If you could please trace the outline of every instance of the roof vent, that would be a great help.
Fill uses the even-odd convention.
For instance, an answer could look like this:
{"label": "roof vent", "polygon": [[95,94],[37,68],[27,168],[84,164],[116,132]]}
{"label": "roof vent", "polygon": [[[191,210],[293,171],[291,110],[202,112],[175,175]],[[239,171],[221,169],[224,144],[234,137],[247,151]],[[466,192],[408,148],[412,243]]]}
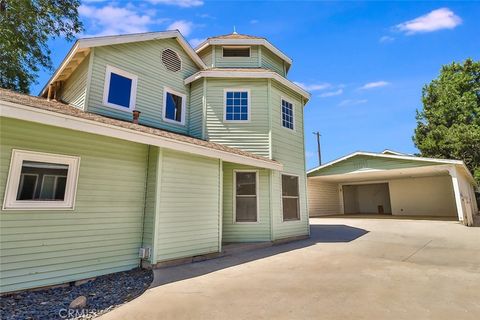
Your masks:
{"label": "roof vent", "polygon": [[181,60],[179,56],[174,50],[168,48],[164,50],[163,49],[161,57],[162,61],[163,64],[166,69],[173,72],[177,72],[181,70],[182,65]]}

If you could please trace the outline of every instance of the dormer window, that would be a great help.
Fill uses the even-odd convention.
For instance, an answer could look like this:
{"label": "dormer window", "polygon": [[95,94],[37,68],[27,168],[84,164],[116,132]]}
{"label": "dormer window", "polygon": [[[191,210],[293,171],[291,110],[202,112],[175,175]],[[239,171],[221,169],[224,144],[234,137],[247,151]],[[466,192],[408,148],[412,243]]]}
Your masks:
{"label": "dormer window", "polygon": [[124,111],[131,111],[135,108],[135,104],[137,83],[137,76],[117,68],[110,66],[106,67],[105,83],[104,87],[103,104],[106,106]]}
{"label": "dormer window", "polygon": [[241,46],[243,47],[223,47],[223,57],[250,57],[250,47],[245,47]]}

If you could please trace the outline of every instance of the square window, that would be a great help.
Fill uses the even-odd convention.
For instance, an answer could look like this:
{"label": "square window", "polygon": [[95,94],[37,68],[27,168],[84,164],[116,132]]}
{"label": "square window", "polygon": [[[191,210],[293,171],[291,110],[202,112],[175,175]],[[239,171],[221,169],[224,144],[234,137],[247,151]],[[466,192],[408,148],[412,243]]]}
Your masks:
{"label": "square window", "polygon": [[186,97],[184,94],[178,93],[168,88],[164,88],[164,98],[163,117],[163,121],[170,122],[184,125],[185,117],[185,109]]}
{"label": "square window", "polygon": [[134,109],[135,105],[137,81],[137,76],[134,75],[127,72],[111,66],[106,67],[105,83],[104,88],[103,105],[125,111],[130,111]]}
{"label": "square window", "polygon": [[226,91],[225,98],[225,115],[224,117],[225,121],[249,121],[249,110],[248,91],[240,90],[236,91],[232,90],[233,91]]}

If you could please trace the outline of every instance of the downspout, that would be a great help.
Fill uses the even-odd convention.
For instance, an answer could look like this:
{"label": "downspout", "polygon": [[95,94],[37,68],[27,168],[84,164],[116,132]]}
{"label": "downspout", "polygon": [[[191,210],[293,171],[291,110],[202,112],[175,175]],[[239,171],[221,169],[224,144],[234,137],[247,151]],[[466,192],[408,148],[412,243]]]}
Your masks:
{"label": "downspout", "polygon": [[[147,156],[146,163],[145,176],[144,197],[144,202],[142,228],[141,247],[144,247],[145,235],[145,227],[146,219],[145,221],[147,206],[147,202],[148,186],[149,174],[150,153],[151,147],[149,144],[147,147]],[[140,259],[139,263],[140,268],[142,264],[142,259]]]}
{"label": "downspout", "polygon": [[[308,190],[307,177],[306,170],[307,172],[306,166],[305,147],[305,143],[304,130],[302,130],[302,137],[303,145],[302,143],[303,151],[303,162],[304,168],[303,172],[304,182],[305,204],[306,212],[306,221],[308,233],[309,237],[311,233],[309,221],[309,215],[308,194]],[[302,124],[304,124],[304,113],[305,101],[300,95],[301,107],[301,112]]]}
{"label": "downspout", "polygon": [[218,239],[219,237],[218,244],[218,252],[220,253],[222,252],[223,230],[223,162],[220,158],[219,161],[219,196],[218,203],[219,213],[218,230],[219,234]]}
{"label": "downspout", "polygon": [[[269,202],[270,224],[270,240],[273,241],[275,240],[274,229],[274,214],[273,210],[274,206],[273,197],[274,194],[273,189],[273,185],[274,177],[273,179],[274,171],[269,169]],[[268,79],[267,95],[268,107],[268,112],[269,130],[268,134],[269,148],[269,159],[272,159],[273,155],[272,148],[273,148],[272,143],[272,111],[273,105],[272,107],[271,90],[271,79]]]}

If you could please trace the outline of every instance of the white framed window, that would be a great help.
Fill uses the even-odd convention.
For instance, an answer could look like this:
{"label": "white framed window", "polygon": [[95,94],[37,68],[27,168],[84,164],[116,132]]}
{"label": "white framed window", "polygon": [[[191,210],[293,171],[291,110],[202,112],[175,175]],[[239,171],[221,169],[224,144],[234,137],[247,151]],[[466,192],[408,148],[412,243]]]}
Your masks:
{"label": "white framed window", "polygon": [[251,53],[251,48],[248,46],[223,46],[222,49],[222,56],[225,58],[235,58],[250,57]]}
{"label": "white framed window", "polygon": [[131,111],[135,109],[137,85],[138,77],[135,75],[112,66],[107,65],[106,69],[103,99],[103,105],[123,111]]}
{"label": "white framed window", "polygon": [[282,98],[281,101],[281,115],[282,127],[292,130],[295,130],[294,108],[294,105],[286,99]]}
{"label": "white framed window", "polygon": [[300,220],[300,214],[299,191],[299,177],[294,175],[282,174],[281,178],[282,188],[282,203],[283,221],[293,221]]}
{"label": "white framed window", "polygon": [[76,156],[71,156],[45,153],[13,149],[3,205],[3,210],[19,210],[23,209],[34,210],[60,209],[65,210],[73,210],[75,201],[79,168],[80,158]]}
{"label": "white framed window", "polygon": [[250,98],[250,89],[234,89],[224,89],[224,122],[236,122],[240,123],[245,122],[250,122],[251,117]]}
{"label": "white framed window", "polygon": [[234,219],[234,223],[258,223],[258,213],[259,201],[258,188],[259,184],[258,177],[258,171],[246,170],[234,170],[233,174],[234,176],[233,191],[234,197],[233,201]]}
{"label": "white framed window", "polygon": [[185,124],[186,104],[186,95],[175,91],[167,87],[164,87],[163,102],[163,120],[167,122],[183,125]]}

